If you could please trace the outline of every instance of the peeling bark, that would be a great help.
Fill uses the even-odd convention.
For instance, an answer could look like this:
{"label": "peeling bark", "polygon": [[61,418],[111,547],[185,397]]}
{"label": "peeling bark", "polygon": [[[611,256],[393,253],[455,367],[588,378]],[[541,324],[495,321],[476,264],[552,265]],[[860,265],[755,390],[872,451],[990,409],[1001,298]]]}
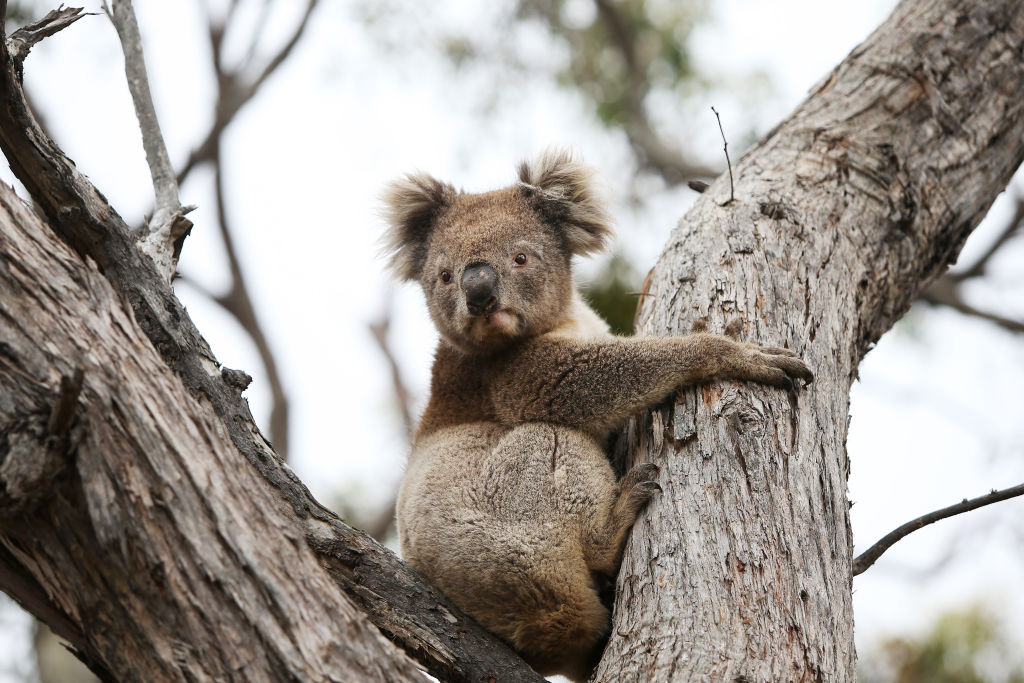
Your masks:
{"label": "peeling bark", "polygon": [[729,196],[728,179],[718,179],[679,224],[647,282],[637,329],[648,334],[682,333],[701,319],[717,332],[733,317],[743,318],[748,340],[795,348],[816,373],[815,383],[797,395],[737,382],[682,392],[674,403],[638,420],[623,441],[635,459],[660,463],[664,492],[634,529],[620,575],[612,636],[596,680],[852,681],[855,677],[852,599],[852,542],[848,511],[846,439],[849,389],[863,355],[908,307],[917,293],[948,266],[1024,158],[1024,5],[1018,2],[906,1],[819,86],[807,101],[735,165],[736,201],[722,207]]}

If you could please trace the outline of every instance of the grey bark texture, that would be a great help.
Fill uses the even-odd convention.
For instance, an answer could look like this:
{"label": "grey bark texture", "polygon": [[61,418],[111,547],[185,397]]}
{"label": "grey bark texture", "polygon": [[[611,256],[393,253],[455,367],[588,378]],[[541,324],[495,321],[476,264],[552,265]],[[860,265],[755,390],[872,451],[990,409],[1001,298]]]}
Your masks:
{"label": "grey bark texture", "polygon": [[698,320],[719,333],[732,318],[742,319],[747,340],[795,349],[816,373],[815,383],[795,395],[748,384],[718,384],[680,393],[673,404],[635,421],[622,440],[633,461],[649,459],[661,465],[663,493],[634,528],[620,574],[612,635],[595,680],[604,681],[851,681],[855,679],[847,455],[848,395],[861,358],[928,282],[943,272],[1024,157],[1024,2],[906,0],[866,42],[854,50],[812,93],[811,97],[735,165],[736,201],[729,203],[729,179],[719,178],[680,223],[647,281],[637,324],[641,334],[684,333]]}

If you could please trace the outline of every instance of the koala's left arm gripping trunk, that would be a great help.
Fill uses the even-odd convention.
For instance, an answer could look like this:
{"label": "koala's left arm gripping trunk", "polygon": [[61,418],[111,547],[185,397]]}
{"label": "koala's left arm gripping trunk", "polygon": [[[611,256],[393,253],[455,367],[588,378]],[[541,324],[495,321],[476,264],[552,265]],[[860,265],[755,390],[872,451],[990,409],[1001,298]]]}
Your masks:
{"label": "koala's left arm gripping trunk", "polygon": [[531,421],[553,422],[595,433],[610,431],[640,409],[656,404],[678,387],[725,378],[749,379],[784,386],[790,385],[789,374],[795,374],[786,366],[791,362],[803,367],[802,363],[789,355],[772,355],[782,349],[761,349],[718,335],[700,333],[679,337],[622,338],[591,340],[544,337],[528,342],[515,350],[492,386],[492,394],[499,419],[512,423]]}

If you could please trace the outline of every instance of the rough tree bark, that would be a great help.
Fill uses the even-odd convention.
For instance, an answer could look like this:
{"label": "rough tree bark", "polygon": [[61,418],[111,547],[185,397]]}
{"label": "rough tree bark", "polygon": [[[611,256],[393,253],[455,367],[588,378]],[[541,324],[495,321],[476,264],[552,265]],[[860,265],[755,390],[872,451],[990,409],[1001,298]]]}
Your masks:
{"label": "rough tree bark", "polygon": [[664,493],[634,530],[618,581],[620,592],[611,639],[596,678],[609,681],[727,680],[732,681],[855,680],[851,587],[852,540],[848,512],[846,439],[849,389],[864,354],[907,308],[916,294],[955,260],[961,246],[1024,157],[1024,3],[939,0],[905,0],[881,27],[812,92],[808,100],[735,165],[736,201],[729,203],[729,180],[721,177],[680,222],[647,282],[638,321],[642,334],[681,333],[700,319],[719,332],[730,318],[741,317],[749,340],[796,349],[817,374],[814,385],[792,395],[751,385],[719,384],[681,393],[674,404],[637,421],[627,438],[635,457],[661,463]]}
{"label": "rough tree bark", "polygon": [[[945,267],[1023,157],[1024,9],[1020,4],[910,1],[736,168],[737,201],[722,208],[728,189],[718,182],[680,226],[650,280],[641,322],[646,332],[678,332],[700,317],[719,330],[729,317],[745,318],[748,338],[796,347],[815,368],[818,380],[809,390],[789,397],[769,389],[719,384],[683,394],[676,406],[653,413],[631,435],[663,465],[664,494],[637,529],[619,579],[620,599],[609,649],[598,673],[604,680],[852,680],[854,661],[844,441],[848,390],[860,358],[928,280]],[[106,679],[405,680],[419,676],[411,664],[372,624],[443,680],[537,680],[517,659],[387,552],[319,506],[262,439],[238,393],[241,373],[221,372],[171,290],[134,245],[126,225],[33,122],[20,89],[21,61],[0,41],[0,147],[35,201],[35,213],[0,186],[0,586],[63,636]]]}

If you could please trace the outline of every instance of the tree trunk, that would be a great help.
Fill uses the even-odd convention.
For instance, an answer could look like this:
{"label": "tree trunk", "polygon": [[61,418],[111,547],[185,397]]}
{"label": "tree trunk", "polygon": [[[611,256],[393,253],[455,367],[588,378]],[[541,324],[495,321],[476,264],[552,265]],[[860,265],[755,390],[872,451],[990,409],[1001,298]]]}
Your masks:
{"label": "tree trunk", "polygon": [[730,202],[729,178],[720,178],[680,222],[646,284],[637,329],[646,334],[684,333],[699,319],[718,332],[733,318],[742,318],[747,339],[796,349],[817,374],[814,384],[792,395],[745,383],[718,384],[680,393],[674,404],[636,421],[625,440],[635,459],[660,463],[664,492],[634,529],[618,580],[619,593],[611,639],[596,680],[852,681],[855,677],[847,455],[848,395],[861,358],[931,279],[943,272],[1024,157],[1024,2],[905,0],[879,29],[814,90],[808,100],[735,165],[735,201]]}

